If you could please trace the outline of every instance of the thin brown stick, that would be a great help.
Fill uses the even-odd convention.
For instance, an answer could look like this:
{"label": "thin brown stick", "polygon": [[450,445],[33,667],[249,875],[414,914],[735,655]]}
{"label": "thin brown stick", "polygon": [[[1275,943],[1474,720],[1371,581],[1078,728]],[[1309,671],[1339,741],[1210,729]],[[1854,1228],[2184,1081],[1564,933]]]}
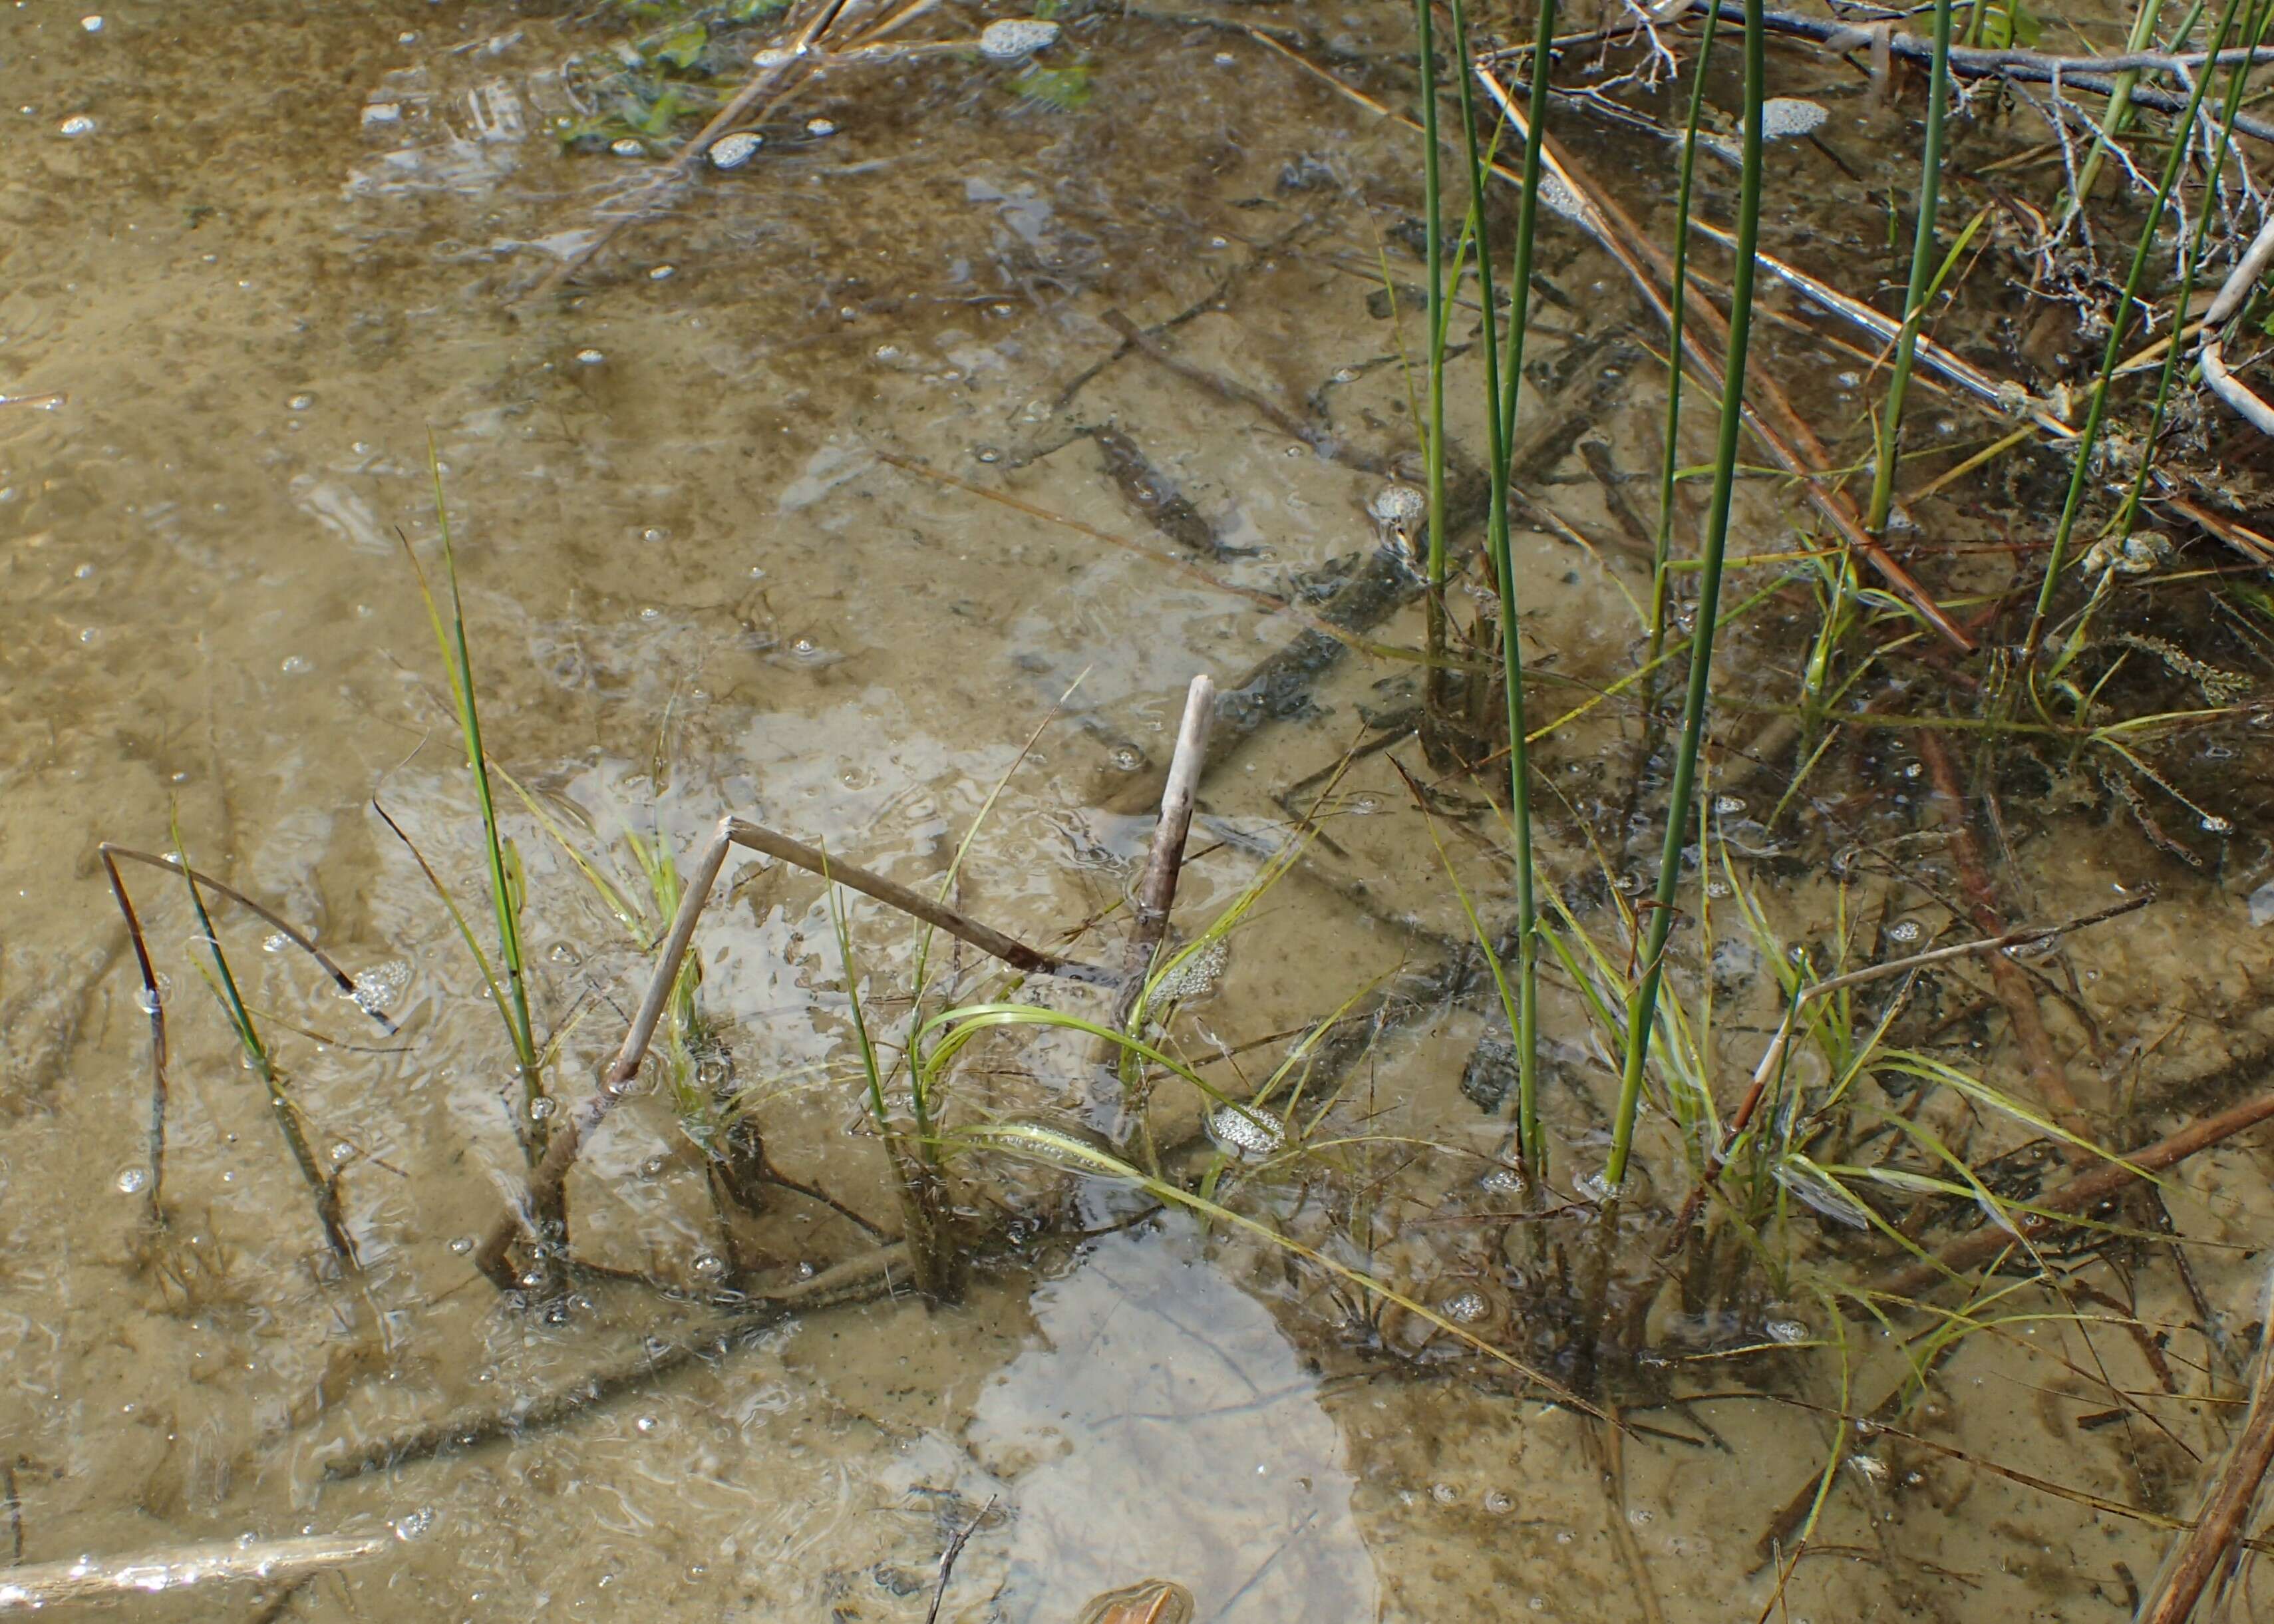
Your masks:
{"label": "thin brown stick", "polygon": [[[2090,1139],[2093,1134],[2042,1021],[2032,979],[2009,957],[1999,953],[1989,960],[1992,989],[2007,1013],[2015,1042],[2040,1100],[2061,1127],[2079,1139]],[[1968,810],[1968,802],[1943,743],[1931,729],[1921,729],[1916,742],[1936,796],[1945,802],[1948,823],[1948,845],[1975,926],[1985,937],[2007,934]],[[2073,1161],[2087,1154],[2069,1146]]]}
{"label": "thin brown stick", "polygon": [[2227,1560],[2242,1533],[2261,1485],[2274,1461],[2274,1309],[2270,1311],[2259,1352],[2260,1368],[2245,1425],[2202,1507],[2192,1530],[2163,1570],[2149,1604],[2138,1614],[2140,1624],[2187,1624],[2204,1590]]}
{"label": "thin brown stick", "polygon": [[924,1624],[937,1624],[954,1566],[970,1538],[997,1504],[998,1497],[991,1494],[989,1501],[953,1538],[942,1555],[937,1580]]}
{"label": "thin brown stick", "polygon": [[64,1603],[177,1593],[191,1587],[290,1578],[306,1570],[335,1568],[376,1554],[396,1542],[390,1534],[352,1535],[331,1534],[245,1543],[234,1539],[162,1549],[116,1559],[77,1558],[70,1560],[9,1568],[0,1576],[0,1613],[33,1612]]}
{"label": "thin brown stick", "polygon": [[2035,1240],[2062,1222],[2065,1216],[2082,1213],[2114,1197],[2136,1178],[2164,1170],[2200,1152],[2274,1117],[2274,1093],[2240,1103],[2115,1162],[2105,1162],[2029,1203],[2032,1210],[2014,1214],[2014,1229],[1993,1225],[1962,1237],[1933,1257],[1883,1277],[1872,1289],[1879,1296],[1912,1297],[1946,1279],[1960,1274],[2017,1245]]}
{"label": "thin brown stick", "polygon": [[[734,819],[724,818],[702,852],[682,892],[679,909],[659,953],[651,982],[617,1055],[594,1094],[568,1115],[549,1138],[545,1153],[531,1170],[527,1188],[528,1209],[541,1242],[556,1248],[566,1245],[565,1184],[584,1135],[597,1129],[636,1078],[678,976],[680,966],[727,853]],[[522,1226],[522,1213],[510,1207],[495,1222],[475,1255],[478,1267],[503,1290],[518,1284],[507,1255]]]}
{"label": "thin brown stick", "polygon": [[738,818],[729,818],[724,826],[732,843],[760,852],[864,894],[936,927],[1013,967],[1028,973],[1045,974],[1104,986],[1118,985],[1121,976],[1105,968],[1035,950],[940,902],[875,873],[830,857],[825,852],[764,826]]}
{"label": "thin brown stick", "polygon": [[[1847,547],[1858,555],[1933,628],[1963,653],[1974,652],[1975,642],[1864,527],[1854,504],[1825,472],[1834,464],[1812,429],[1773,380],[1763,373],[1744,380],[1744,388],[1760,405],[1742,402],[1746,425],[1776,463],[1801,483],[1811,505],[1839,531]],[[1578,222],[1612,253],[1662,322],[1672,320],[1664,290],[1672,287],[1673,267],[1669,256],[1586,175],[1553,136],[1543,136],[1543,156],[1553,161],[1549,167],[1580,203]],[[1718,394],[1727,387],[1720,360],[1705,347],[1707,340],[1726,354],[1729,337],[1728,321],[1708,298],[1687,300],[1683,348],[1704,383]],[[1479,65],[1474,71],[1519,138],[1530,139],[1529,121],[1509,92],[1489,71]],[[1521,184],[1516,173],[1495,167],[1495,172]]]}
{"label": "thin brown stick", "polygon": [[750,1332],[798,1315],[871,1302],[895,1293],[912,1278],[907,1245],[895,1242],[823,1270],[810,1278],[773,1291],[752,1295],[741,1310],[681,1341],[644,1336],[638,1354],[546,1394],[476,1411],[458,1410],[403,1433],[373,1441],[325,1463],[322,1473],[327,1481],[340,1481],[507,1437],[517,1437],[564,1422],[612,1399],[651,1385],[696,1360],[714,1358],[748,1342]]}
{"label": "thin brown stick", "polygon": [[1207,741],[1215,714],[1216,686],[1211,676],[1202,673],[1192,678],[1145,870],[1137,891],[1135,914],[1125,965],[1126,979],[1115,1007],[1113,1026],[1126,1028],[1141,998],[1173,908],[1200,778],[1206,760]]}

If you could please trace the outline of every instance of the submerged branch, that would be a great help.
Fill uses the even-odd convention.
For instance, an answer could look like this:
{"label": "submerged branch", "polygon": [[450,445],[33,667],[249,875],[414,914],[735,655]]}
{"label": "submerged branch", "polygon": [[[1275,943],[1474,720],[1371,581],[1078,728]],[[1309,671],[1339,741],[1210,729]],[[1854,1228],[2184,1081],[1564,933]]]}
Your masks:
{"label": "submerged branch", "polygon": [[0,1613],[39,1611],[57,1604],[148,1597],[221,1583],[292,1580],[316,1570],[335,1568],[376,1554],[395,1541],[389,1534],[356,1536],[332,1534],[245,1543],[234,1539],[162,1549],[119,1559],[77,1558],[70,1560],[8,1568],[0,1573]]}

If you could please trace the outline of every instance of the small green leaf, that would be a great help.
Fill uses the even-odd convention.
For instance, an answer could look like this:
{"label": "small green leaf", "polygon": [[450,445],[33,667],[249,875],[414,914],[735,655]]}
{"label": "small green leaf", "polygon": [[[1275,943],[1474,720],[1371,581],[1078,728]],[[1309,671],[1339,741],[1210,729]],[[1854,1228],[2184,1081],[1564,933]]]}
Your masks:
{"label": "small green leaf", "polygon": [[676,29],[647,53],[652,60],[658,60],[683,70],[691,70],[697,65],[708,44],[708,29],[702,22],[696,21]]}

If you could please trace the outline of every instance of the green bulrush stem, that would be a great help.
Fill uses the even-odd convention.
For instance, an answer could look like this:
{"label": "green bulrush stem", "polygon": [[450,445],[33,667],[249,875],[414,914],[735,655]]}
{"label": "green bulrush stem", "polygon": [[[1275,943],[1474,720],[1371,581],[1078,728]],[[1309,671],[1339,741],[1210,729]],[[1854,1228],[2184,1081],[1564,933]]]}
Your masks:
{"label": "green bulrush stem", "polygon": [[[2194,75],[2187,104],[2175,124],[2180,135],[2171,141],[2157,189],[2135,249],[2120,303],[2112,319],[2101,367],[2093,385],[2085,423],[2072,448],[2074,464],[2040,590],[2023,643],[2022,663],[2024,670],[2033,665],[2042,643],[2054,596],[2059,587],[2106,410],[2106,403],[2160,223],[2191,145],[2185,133],[2191,131],[2213,75],[2207,71]],[[2225,0],[2210,48],[2213,55],[2225,49],[2240,0]]]}
{"label": "green bulrush stem", "polygon": [[1414,0],[1420,79],[1420,117],[1424,135],[1424,223],[1427,282],[1427,421],[1424,453],[1427,513],[1426,570],[1428,585],[1426,641],[1428,660],[1426,681],[1427,710],[1433,726],[1444,703],[1446,630],[1443,590],[1448,573],[1445,527],[1446,492],[1446,448],[1444,436],[1444,365],[1451,299],[1444,284],[1442,179],[1439,143],[1438,96],[1432,0]]}
{"label": "green bulrush stem", "polygon": [[1952,0],[1936,0],[1930,90],[1917,204],[1917,218],[1901,328],[1899,333],[1888,390],[1878,434],[1877,464],[1866,527],[1874,536],[1883,533],[1892,507],[1902,414],[1933,271],[1943,142],[1950,83],[1948,65],[1953,17]]}
{"label": "green bulrush stem", "polygon": [[[1668,364],[1667,411],[1659,494],[1659,516],[1653,552],[1653,577],[1646,665],[1654,665],[1663,652],[1669,601],[1671,550],[1683,393],[1681,360],[1686,307],[1686,271],[1698,133],[1702,117],[1707,72],[1721,12],[1717,5],[1706,11],[1685,129],[1678,183],[1668,313]],[[1645,717],[1655,710],[1655,680],[1645,688]]]}
{"label": "green bulrush stem", "polygon": [[522,1077],[529,1131],[526,1142],[532,1160],[541,1158],[549,1126],[536,1107],[545,1095],[529,1003],[518,910],[518,887],[509,875],[483,744],[461,595],[438,454],[430,434],[430,469],[452,609],[451,635],[443,650],[454,665],[453,680],[463,741],[474,780],[484,831],[489,888],[498,924],[511,1011],[509,1025]]}
{"label": "green bulrush stem", "polygon": [[1443,282],[1442,195],[1439,147],[1438,97],[1431,0],[1416,0],[1416,19],[1420,74],[1420,112],[1424,135],[1425,243],[1427,285],[1427,424],[1425,455],[1428,503],[1427,527],[1427,571],[1432,590],[1441,590],[1446,577],[1445,533],[1444,367],[1449,302]]}
{"label": "green bulrush stem", "polygon": [[[2139,70],[2120,70],[2114,77],[2101,124],[2078,176],[2069,203],[2069,213],[2081,210],[2091,195],[2111,141],[2124,130],[2129,116],[2129,100],[2141,78]],[[2152,49],[2155,27],[2160,13],[2161,0],[2146,0],[2135,15],[2127,47],[2127,52],[2140,52]]]}
{"label": "green bulrush stem", "polygon": [[1701,556],[1699,597],[1683,726],[1671,789],[1655,901],[1644,929],[1645,944],[1639,979],[1628,1005],[1625,1059],[1605,1182],[1613,1193],[1623,1184],[1630,1154],[1668,939],[1675,914],[1681,860],[1709,705],[1713,650],[1738,453],[1762,190],[1762,105],[1766,95],[1764,0],[1745,0],[1743,168],[1728,321],[1729,335],[1708,530]]}
{"label": "green bulrush stem", "polygon": [[[1537,983],[1532,835],[1529,813],[1528,756],[1509,517],[1511,432],[1517,373],[1511,372],[1503,385],[1490,244],[1483,214],[1485,156],[1480,142],[1464,0],[1451,0],[1456,55],[1461,65],[1459,100],[1470,174],[1471,213],[1485,324],[1482,349],[1487,413],[1490,496],[1487,543],[1500,594],[1505,697],[1510,733],[1509,763],[1517,912],[1517,985],[1515,1041],[1518,1055],[1517,1154],[1526,1182],[1537,1191],[1546,1177],[1545,1145],[1537,1107]],[[1528,301],[1540,144],[1535,138],[1526,154],[1526,184],[1519,211],[1511,304],[1510,366],[1520,368]],[[1535,51],[1534,132],[1542,111],[1547,44],[1553,35],[1555,0],[1544,0]]]}
{"label": "green bulrush stem", "polygon": [[1545,1186],[1547,1152],[1539,1111],[1537,1064],[1537,920],[1529,789],[1527,726],[1524,696],[1519,615],[1509,523],[1507,447],[1512,446],[1523,376],[1555,23],[1557,0],[1540,0],[1533,49],[1523,186],[1510,276],[1510,314],[1504,350],[1497,372],[1496,434],[1502,450],[1488,535],[1501,609],[1504,695],[1510,740],[1510,807],[1517,909],[1518,1038],[1518,1139],[1535,1192]]}

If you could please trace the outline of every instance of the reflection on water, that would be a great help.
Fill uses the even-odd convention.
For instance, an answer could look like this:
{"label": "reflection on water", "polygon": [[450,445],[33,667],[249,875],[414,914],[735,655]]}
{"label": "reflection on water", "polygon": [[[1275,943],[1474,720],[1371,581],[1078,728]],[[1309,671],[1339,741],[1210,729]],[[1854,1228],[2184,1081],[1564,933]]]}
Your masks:
{"label": "reflection on water", "polygon": [[1110,1237],[1092,1244],[1076,1268],[1034,1297],[1038,1342],[984,1387],[969,1429],[974,1452],[984,1462],[1035,1461],[1014,1482],[1010,1577],[1002,1598],[1008,1617],[1070,1620],[1089,1596],[1153,1575],[1180,1582],[1193,1591],[1202,1620],[1372,1619],[1377,1592],[1373,1561],[1353,1517],[1343,1437],[1317,1401],[1317,1378],[1266,1310],[1194,1252],[1190,1234]]}

